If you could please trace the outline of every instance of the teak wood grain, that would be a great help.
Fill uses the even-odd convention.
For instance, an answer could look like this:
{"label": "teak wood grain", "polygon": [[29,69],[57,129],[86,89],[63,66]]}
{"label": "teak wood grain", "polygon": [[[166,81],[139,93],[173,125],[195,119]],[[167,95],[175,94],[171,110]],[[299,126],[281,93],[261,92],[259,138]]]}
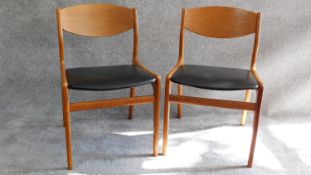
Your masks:
{"label": "teak wood grain", "polygon": [[[170,103],[178,103],[178,117],[181,118],[182,110],[181,104],[189,104],[209,106],[243,110],[242,121],[241,125],[245,124],[247,110],[254,111],[253,132],[247,167],[253,167],[253,162],[255,149],[260,117],[261,105],[263,97],[263,93],[264,89],[263,82],[256,70],[257,55],[259,46],[261,14],[234,7],[224,7],[212,6],[210,7],[202,7],[182,10],[179,50],[179,55],[177,63],[174,67],[168,74],[166,77],[165,93],[164,116],[163,139],[163,155],[167,154],[169,127],[169,123]],[[232,38],[239,37],[251,34],[255,34],[254,44],[250,70],[256,80],[258,85],[256,102],[250,102],[250,90],[247,90],[245,100],[243,101],[222,100],[218,99],[211,99],[196,97],[184,96],[182,86],[178,83],[178,95],[172,95],[171,92],[172,83],[171,79],[174,74],[184,63],[184,35],[186,30],[192,32],[208,37],[219,38]]]}
{"label": "teak wood grain", "polygon": [[256,103],[244,102],[227,100],[213,99],[204,98],[196,97],[185,96],[175,95],[170,95],[169,99],[170,101],[175,103],[190,104],[208,106],[219,107],[223,108],[236,109],[242,109],[255,111],[257,106]]}
{"label": "teak wood grain", "polygon": [[66,8],[61,10],[62,15],[61,16],[62,24],[65,31],[80,35],[87,36],[109,36],[118,34],[129,30],[133,28],[134,23],[133,16],[133,10],[129,8],[114,5],[106,4],[85,4]]}
{"label": "teak wood grain", "polygon": [[[90,110],[102,108],[108,108],[122,106],[129,106],[129,114],[128,118],[132,120],[134,109],[134,105],[138,105],[150,103],[153,103],[154,108],[153,125],[154,123],[153,146],[153,155],[158,156],[158,145],[160,122],[160,87],[161,77],[144,66],[139,60],[139,30],[137,12],[135,8],[132,9],[124,7],[107,4],[85,4],[83,5],[74,6],[62,9],[56,9],[57,16],[58,32],[59,46],[62,94],[63,112],[63,118],[65,129],[66,138],[67,158],[68,169],[71,170],[73,167],[72,149],[70,112],[85,110]],[[96,36],[112,36],[124,32],[133,29],[133,35],[134,41],[132,63],[140,67],[147,72],[155,77],[156,81],[152,83],[153,91],[153,95],[145,96],[136,96],[136,91],[135,86],[131,88],[129,98],[112,99],[76,102],[70,102],[69,93],[64,56],[64,44],[63,31],[69,32],[77,35],[93,37]]]}
{"label": "teak wood grain", "polygon": [[124,98],[118,99],[104,100],[88,101],[73,103],[70,104],[70,111],[72,112],[86,110],[91,110],[103,108],[110,108],[124,106],[133,105],[137,105],[151,103],[155,101],[155,100],[154,96],[140,96],[142,97],[138,97]]}
{"label": "teak wood grain", "polygon": [[186,9],[185,22],[185,28],[188,30],[198,34],[210,37],[221,38],[231,38],[243,36],[250,34],[255,33],[256,29],[256,24],[257,14],[252,12],[241,9],[236,8],[224,7],[204,7],[200,8]]}

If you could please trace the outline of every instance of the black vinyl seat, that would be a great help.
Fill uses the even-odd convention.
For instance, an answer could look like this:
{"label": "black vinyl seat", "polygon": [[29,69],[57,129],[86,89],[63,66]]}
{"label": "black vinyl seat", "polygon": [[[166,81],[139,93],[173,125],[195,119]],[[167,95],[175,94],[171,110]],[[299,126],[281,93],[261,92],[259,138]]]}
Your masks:
{"label": "black vinyl seat", "polygon": [[135,87],[147,84],[154,83],[156,78],[138,66],[134,65],[118,65],[116,66],[92,67],[83,67],[67,69],[66,73],[67,77],[68,85],[69,89],[98,91],[103,90],[114,90]]}
{"label": "black vinyl seat", "polygon": [[217,90],[237,90],[256,89],[259,87],[253,75],[249,70],[233,68],[219,67],[208,66],[194,65],[182,65],[174,74],[171,79],[171,81],[176,83],[195,87],[204,89]]}

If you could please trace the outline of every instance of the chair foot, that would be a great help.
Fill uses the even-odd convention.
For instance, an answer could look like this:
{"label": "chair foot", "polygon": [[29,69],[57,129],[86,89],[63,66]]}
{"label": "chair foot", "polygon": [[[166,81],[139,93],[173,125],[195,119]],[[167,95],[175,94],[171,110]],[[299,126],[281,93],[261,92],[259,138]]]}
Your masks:
{"label": "chair foot", "polygon": [[162,155],[165,156],[167,155],[166,151],[163,151]]}
{"label": "chair foot", "polygon": [[[133,115],[131,114],[128,115],[128,120],[132,120],[133,119]],[[133,112],[133,107],[131,106],[130,105],[129,109],[130,113],[129,111],[130,114],[132,110]]]}
{"label": "chair foot", "polygon": [[182,119],[182,104],[178,104],[178,110],[177,117],[178,119]]}
{"label": "chair foot", "polygon": [[253,163],[249,164],[248,163],[247,168],[252,168],[253,167]]}
{"label": "chair foot", "polygon": [[73,167],[72,166],[68,166],[67,170],[73,170]]}
{"label": "chair foot", "polygon": [[128,120],[132,120],[133,119],[134,107],[135,106],[129,106],[129,109]]}

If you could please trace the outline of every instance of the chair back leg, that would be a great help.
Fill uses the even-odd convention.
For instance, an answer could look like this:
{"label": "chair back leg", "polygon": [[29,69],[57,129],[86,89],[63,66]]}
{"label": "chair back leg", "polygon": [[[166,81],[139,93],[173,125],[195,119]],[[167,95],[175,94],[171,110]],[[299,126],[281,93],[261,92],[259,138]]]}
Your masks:
{"label": "chair back leg", "polygon": [[[181,105],[179,102],[178,107],[177,117],[180,119],[182,118],[183,110],[183,108],[182,103]],[[178,95],[181,95],[179,96],[183,95],[183,89],[182,85],[178,85]]]}
{"label": "chair back leg", "polygon": [[[248,111],[247,110],[243,110],[241,122],[241,126],[245,126],[246,122],[247,114]],[[247,102],[250,102],[251,96],[251,90],[247,90],[245,96],[245,100],[243,101]]]}
{"label": "chair back leg", "polygon": [[[132,119],[134,111],[134,107],[135,106],[131,105],[130,104],[129,109],[128,119]],[[136,89],[134,88],[130,88],[130,97],[135,97],[136,95]]]}

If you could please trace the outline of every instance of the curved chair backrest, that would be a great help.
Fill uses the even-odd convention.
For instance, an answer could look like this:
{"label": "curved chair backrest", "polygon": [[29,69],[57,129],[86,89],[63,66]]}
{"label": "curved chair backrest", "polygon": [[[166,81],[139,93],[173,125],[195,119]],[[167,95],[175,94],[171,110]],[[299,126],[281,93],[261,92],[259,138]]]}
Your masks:
{"label": "curved chair backrest", "polygon": [[82,4],[84,5],[79,5],[61,9],[58,9],[58,19],[62,29],[68,32],[79,35],[86,36],[110,36],[125,32],[133,28],[135,23],[134,18],[134,9],[108,4]]}
{"label": "curved chair backrest", "polygon": [[[93,37],[111,36],[119,34],[127,31],[133,29],[134,38],[133,55],[133,62],[134,64],[138,63],[139,41],[139,30],[137,12],[136,8],[130,8],[108,4],[85,4],[81,5],[73,6],[61,9],[57,9],[58,34],[59,40],[59,45],[60,57],[61,63],[64,64],[64,43],[63,30],[77,35]],[[61,69],[65,69],[63,65]]]}
{"label": "curved chair backrest", "polygon": [[257,32],[256,30],[258,14],[253,12],[242,9],[230,7],[224,7],[213,6],[209,7],[202,7],[189,9],[185,9],[184,20],[184,27],[188,30],[195,33],[206,36],[210,37],[219,38],[231,38],[243,36]]}
{"label": "curved chair backrest", "polygon": [[252,70],[256,69],[256,63],[260,37],[261,13],[257,13],[242,9],[231,7],[212,6],[208,7],[203,7],[188,9],[183,9],[182,14],[182,18],[180,35],[179,58],[179,62],[184,65],[184,31],[186,30],[205,36],[215,38],[233,38],[245,36],[251,34],[255,34],[253,51],[252,56],[251,68]]}

